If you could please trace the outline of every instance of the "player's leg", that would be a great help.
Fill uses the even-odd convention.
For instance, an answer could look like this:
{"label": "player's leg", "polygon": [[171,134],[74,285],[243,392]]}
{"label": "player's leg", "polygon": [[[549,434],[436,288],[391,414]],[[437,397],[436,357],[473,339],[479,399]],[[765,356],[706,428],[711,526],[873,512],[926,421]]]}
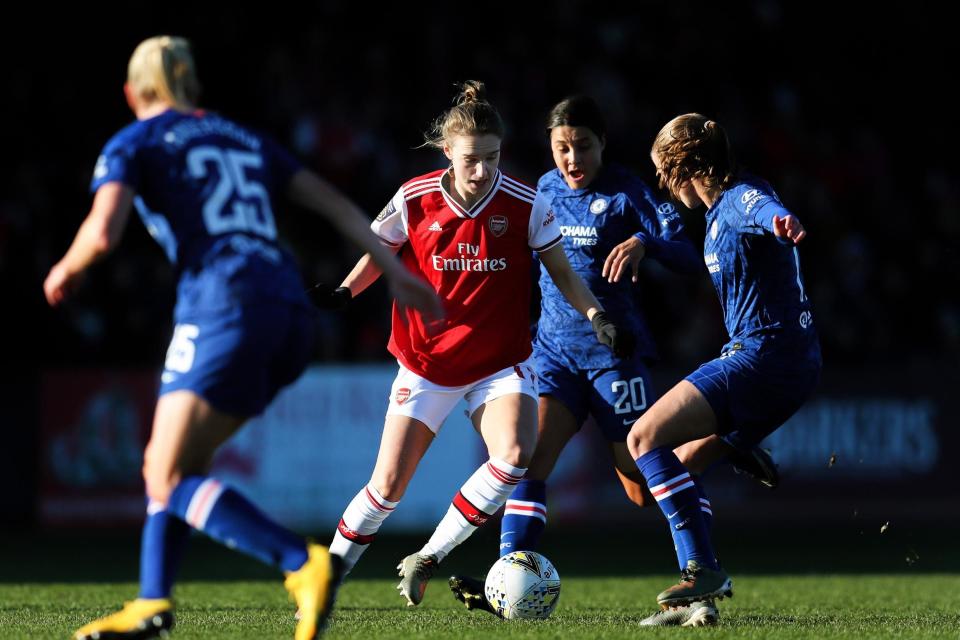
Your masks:
{"label": "player's leg", "polygon": [[737,436],[737,431],[722,437],[715,435],[682,445],[675,451],[692,473],[701,476],[709,469],[716,464],[724,462],[730,463],[735,472],[748,476],[768,488],[776,488],[779,482],[779,474],[775,463],[770,454],[757,443],[747,443]]}
{"label": "player's leg", "polygon": [[[331,608],[335,570],[325,547],[314,545],[274,523],[238,493],[206,475],[214,450],[243,424],[246,416],[260,414],[281,387],[295,379],[305,366],[313,339],[313,321],[304,307],[278,304],[268,309],[237,307],[206,321],[184,325],[190,328],[190,349],[179,349],[176,336],[168,356],[150,442],[145,453],[144,474],[148,496],[156,507],[162,505],[168,517],[174,516],[217,540],[280,567],[287,575],[286,584],[305,614],[297,628],[297,639],[316,637]],[[153,568],[147,568],[147,580],[152,574],[170,577],[171,535],[147,535],[142,555]],[[128,625],[127,611],[138,609],[138,603],[170,603],[168,598],[139,599],[112,618]],[[113,637],[153,637],[138,624],[120,633],[112,626]],[[103,636],[108,627],[94,623],[77,633],[77,638]],[[144,620],[155,621],[163,619],[154,612]]]}
{"label": "player's leg", "polygon": [[541,395],[538,404],[538,439],[526,473],[507,501],[501,523],[500,556],[518,550],[536,550],[547,520],[547,495],[546,482],[564,448],[579,429],[580,424],[567,405],[553,395]]}
{"label": "player's leg", "polygon": [[343,558],[343,576],[349,573],[373,540],[386,518],[396,509],[412,478],[420,461],[435,437],[434,432],[423,422],[410,416],[393,414],[387,415],[376,464],[369,483],[353,498],[343,514],[330,547],[332,553]]}
{"label": "player's leg", "polygon": [[392,386],[378,458],[370,481],[353,499],[342,516],[331,546],[331,552],[343,558],[346,571],[351,569],[372,541],[385,520],[397,507],[420,461],[449,413],[466,392],[466,387],[447,387],[435,384],[401,366]]}
{"label": "player's leg", "polygon": [[590,385],[588,399],[588,411],[609,444],[615,469],[628,498],[640,507],[648,506],[653,503],[642,476],[624,441],[632,426],[655,400],[648,370],[641,358],[618,361],[610,368],[589,371]]}
{"label": "player's leg", "polygon": [[[507,500],[501,522],[500,551],[501,556],[516,550],[536,550],[547,520],[547,497],[546,482],[564,448],[579,429],[587,412],[587,399],[581,374],[555,362],[549,355],[534,349],[539,381],[538,424],[538,439],[527,472]],[[480,610],[499,615],[486,599],[483,580],[464,575],[454,575],[447,581],[454,597],[470,610]]]}
{"label": "player's leg", "polygon": [[537,443],[526,474],[507,501],[501,524],[500,556],[516,550],[535,550],[547,521],[547,495],[546,482],[564,448],[586,419],[588,411],[586,387],[590,386],[580,371],[573,370],[555,360],[548,351],[535,347],[533,358],[538,376],[538,434]]}
{"label": "player's leg", "polygon": [[458,545],[464,541],[504,504],[525,473],[536,443],[537,429],[537,376],[526,362],[494,374],[476,383],[465,395],[474,426],[484,439],[490,458],[476,470],[454,497],[450,507],[431,537],[420,551],[405,558],[401,563],[401,591],[410,604],[420,604],[424,590],[438,563]]}
{"label": "player's leg", "polygon": [[[244,421],[213,409],[207,401],[188,391],[170,393],[162,397],[157,414],[166,413],[156,427],[146,456],[145,473],[150,499],[161,501],[167,495],[170,512],[217,541],[278,568],[286,574],[285,586],[295,598],[302,615],[296,631],[296,638],[313,638],[321,631],[332,605],[336,569],[325,546],[311,544],[302,537],[274,522],[236,490],[207,475],[206,470],[213,453]],[[186,429],[181,427],[184,416],[191,416]],[[179,451],[175,458],[171,451]]]}
{"label": "player's leg", "polygon": [[[629,451],[625,442],[620,443],[610,443],[611,452],[616,472],[627,495],[634,503],[641,507],[654,506],[656,502]],[[699,494],[702,514],[709,533],[712,525],[712,507],[700,477],[703,467],[698,466],[699,459],[690,460],[689,454],[696,456],[699,450],[682,445],[674,450],[679,460],[689,471]],[[682,546],[683,542],[677,530],[671,529],[680,570],[685,569],[687,559],[685,550]]]}
{"label": "player's leg", "polygon": [[[183,452],[183,464],[205,469],[213,449],[236,429],[242,421],[228,417],[224,420],[210,414],[211,408],[190,391],[179,391],[161,396],[157,403],[150,440],[145,451],[143,472],[148,492],[148,513],[142,535],[141,560],[141,582],[139,598],[119,612],[86,625],[76,632],[75,638],[89,638],[111,634],[116,638],[155,637],[173,626],[172,586],[178,562],[191,529],[182,516],[169,508],[170,485],[178,483],[181,474],[178,460]],[[203,433],[192,432],[196,440],[189,439],[191,421],[205,422],[211,427]],[[205,457],[194,447],[197,439],[209,439],[211,448]],[[167,470],[161,479],[161,470],[164,466]]]}
{"label": "player's leg", "polygon": [[[330,589],[329,578],[331,571],[326,550],[308,552],[306,541],[271,521],[238,493],[205,474],[215,449],[239,428],[244,419],[218,412],[205,400],[191,391],[182,390],[163,395],[158,402],[151,438],[145,453],[144,475],[151,504],[165,505],[165,513],[185,522],[216,540],[277,566],[293,577],[309,568],[311,587],[319,603],[307,606],[312,610],[324,605]],[[172,626],[172,602],[168,591],[159,598],[143,597],[129,604],[119,613],[94,622],[78,630],[76,638],[110,637],[123,638],[153,637]],[[146,568],[146,580],[154,580],[157,573],[169,575],[170,566],[163,568],[163,556],[170,557],[163,538],[145,537],[146,545],[141,554]],[[145,583],[140,591],[156,588],[156,584]],[[316,634],[298,635],[311,638]]]}
{"label": "player's leg", "polygon": [[627,445],[652,494],[666,517],[673,532],[679,532],[678,554],[682,551],[686,556],[686,567],[679,583],[658,595],[659,604],[673,606],[713,597],[721,597],[731,591],[730,580],[718,565],[701,508],[700,496],[693,479],[672,450],[681,443],[706,437],[717,430],[717,418],[711,405],[700,391],[687,380],[683,380],[649,408],[633,426],[627,438]]}
{"label": "player's leg", "polygon": [[[579,424],[573,414],[564,403],[551,395],[540,395],[538,407],[538,440],[526,474],[516,487],[506,502],[501,524],[500,551],[501,556],[516,550],[536,550],[547,519],[546,482],[565,446],[578,430]],[[486,599],[483,580],[463,575],[455,575],[449,579],[449,586],[455,597],[470,610],[481,610],[496,614],[495,610]],[[544,379],[541,375],[541,386]]]}
{"label": "player's leg", "polygon": [[[641,358],[616,361],[611,368],[590,371],[591,385],[589,399],[590,414],[608,442],[615,469],[627,496],[634,504],[643,507],[655,504],[646,482],[626,444],[627,435],[635,423],[656,400],[648,369]],[[682,532],[671,527],[679,570],[683,571],[687,565],[687,559]]]}

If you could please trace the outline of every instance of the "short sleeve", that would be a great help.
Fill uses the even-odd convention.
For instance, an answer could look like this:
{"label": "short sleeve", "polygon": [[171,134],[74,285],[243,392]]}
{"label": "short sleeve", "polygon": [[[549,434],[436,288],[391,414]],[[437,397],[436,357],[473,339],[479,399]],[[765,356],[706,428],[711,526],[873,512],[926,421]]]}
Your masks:
{"label": "short sleeve", "polygon": [[550,200],[543,193],[538,191],[532,206],[528,232],[528,244],[535,252],[544,252],[562,241],[562,235],[556,217],[552,210]]}
{"label": "short sleeve", "polygon": [[388,203],[371,224],[371,230],[387,244],[394,247],[400,246],[408,241],[408,224],[407,209],[403,189],[400,189]]}
{"label": "short sleeve", "polygon": [[118,134],[106,144],[96,162],[90,187],[92,193],[97,191],[103,185],[112,182],[120,182],[137,191],[140,183],[140,173],[136,158],[136,146],[125,136]]}

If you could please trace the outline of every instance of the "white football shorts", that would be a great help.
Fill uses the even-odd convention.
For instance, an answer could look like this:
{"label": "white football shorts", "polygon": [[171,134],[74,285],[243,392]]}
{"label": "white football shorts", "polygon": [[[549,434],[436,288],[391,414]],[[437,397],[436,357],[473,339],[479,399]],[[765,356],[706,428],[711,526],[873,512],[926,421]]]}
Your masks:
{"label": "white football shorts", "polygon": [[391,388],[387,415],[403,415],[422,421],[434,434],[438,433],[444,421],[460,400],[465,399],[468,406],[468,416],[472,416],[476,410],[486,403],[508,394],[523,393],[538,401],[539,379],[529,359],[514,366],[508,367],[469,385],[452,387],[435,384],[416,374],[400,364],[398,374]]}

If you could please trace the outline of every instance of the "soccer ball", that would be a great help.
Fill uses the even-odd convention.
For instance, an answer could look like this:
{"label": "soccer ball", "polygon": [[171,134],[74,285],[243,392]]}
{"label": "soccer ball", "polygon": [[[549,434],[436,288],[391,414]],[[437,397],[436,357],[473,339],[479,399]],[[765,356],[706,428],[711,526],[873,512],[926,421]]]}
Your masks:
{"label": "soccer ball", "polygon": [[505,619],[546,619],[557,606],[560,593],[560,577],[550,561],[541,554],[530,551],[515,551],[498,559],[488,572],[485,583],[485,596],[494,609]]}

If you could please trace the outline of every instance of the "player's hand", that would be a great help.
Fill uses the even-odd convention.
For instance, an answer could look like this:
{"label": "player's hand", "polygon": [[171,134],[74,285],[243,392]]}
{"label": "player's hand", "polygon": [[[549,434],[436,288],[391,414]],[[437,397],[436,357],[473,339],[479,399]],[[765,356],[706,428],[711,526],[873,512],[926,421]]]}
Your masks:
{"label": "player's hand", "polygon": [[632,269],[632,281],[637,283],[638,277],[639,264],[645,255],[645,246],[638,237],[633,236],[614,247],[605,260],[602,271],[602,277],[607,278],[608,282],[613,283],[618,282],[627,271],[628,267]]}
{"label": "player's hand", "polygon": [[634,335],[632,333],[619,329],[613,322],[609,320],[604,312],[600,311],[595,314],[591,320],[592,325],[597,335],[597,338],[600,343],[610,347],[618,358],[628,358],[632,356],[634,352],[636,344]]}
{"label": "player's hand", "polygon": [[790,214],[782,218],[775,216],[772,218],[773,230],[775,236],[779,239],[784,239],[792,241],[796,245],[805,238],[806,232],[799,220]]}
{"label": "player's hand", "polygon": [[49,272],[44,282],[43,287],[45,296],[48,303],[51,307],[55,307],[59,305],[72,295],[83,280],[83,272],[78,272],[70,273],[62,263],[57,263]]}
{"label": "player's hand", "polygon": [[334,288],[323,283],[318,283],[306,291],[307,294],[316,307],[321,309],[339,311],[344,309],[352,299],[352,291],[347,287],[340,287]]}
{"label": "player's hand", "polygon": [[445,315],[441,300],[431,286],[424,281],[415,277],[404,269],[396,277],[391,278],[390,287],[393,296],[400,307],[411,307],[419,311],[428,324],[442,320]]}

